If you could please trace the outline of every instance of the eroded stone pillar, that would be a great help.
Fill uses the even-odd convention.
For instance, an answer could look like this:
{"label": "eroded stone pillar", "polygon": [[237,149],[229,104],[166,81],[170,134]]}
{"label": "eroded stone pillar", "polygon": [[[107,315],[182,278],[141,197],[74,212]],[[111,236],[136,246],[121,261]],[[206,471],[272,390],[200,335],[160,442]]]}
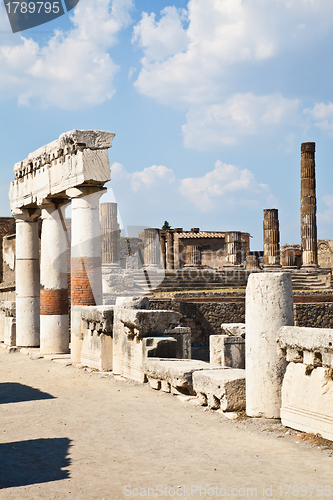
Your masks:
{"label": "eroded stone pillar", "polygon": [[315,142],[301,143],[301,234],[302,256],[302,267],[318,267],[317,246],[316,202],[316,191],[315,168]]}
{"label": "eroded stone pillar", "polygon": [[66,228],[64,220],[64,204],[69,202],[60,200],[53,203],[48,201],[41,205],[42,230],[41,237],[41,263],[40,267],[41,277],[40,306],[40,346],[41,354],[57,354],[69,352],[69,328],[68,305],[67,256],[67,241]]}
{"label": "eroded stone pillar", "polygon": [[281,388],[287,362],[279,358],[277,346],[277,332],[281,326],[292,326],[294,323],[292,286],[290,273],[252,273],[249,277],[246,292],[246,412],[250,417],[280,418],[281,396]]}
{"label": "eroded stone pillar", "polygon": [[38,218],[41,212],[36,209],[17,209],[12,212],[16,220],[16,345],[26,347],[38,347],[40,344],[40,283],[39,260],[39,249]]}
{"label": "eroded stone pillar", "polygon": [[145,235],[144,260],[145,266],[150,267],[156,267],[160,266],[161,253],[159,233],[157,229],[152,228],[148,228],[144,230]]}
{"label": "eroded stone pillar", "polygon": [[169,271],[169,269],[174,269],[174,243],[173,232],[169,231],[168,231],[166,235],[166,267]]}
{"label": "eroded stone pillar", "polygon": [[99,201],[100,197],[106,190],[106,188],[97,187],[83,186],[79,188],[71,188],[65,192],[72,200],[72,213],[71,270],[71,358],[74,363],[79,363],[83,338],[80,332],[79,306],[86,305],[102,305],[102,297],[101,247],[99,209]]}
{"label": "eroded stone pillar", "polygon": [[101,213],[101,241],[102,261],[103,265],[105,263],[119,265],[120,259],[120,234],[119,225],[117,221],[117,203],[101,203],[100,207]]}
{"label": "eroded stone pillar", "polygon": [[264,261],[264,266],[268,268],[280,267],[280,237],[279,228],[278,209],[264,209],[263,232]]}
{"label": "eroded stone pillar", "polygon": [[241,237],[241,232],[227,232],[225,237],[226,245],[226,266],[235,266],[241,264],[241,244],[242,246]]}
{"label": "eroded stone pillar", "polygon": [[201,264],[201,258],[199,245],[194,244],[190,244],[186,246],[186,254],[185,256],[186,260],[185,267],[199,267]]}

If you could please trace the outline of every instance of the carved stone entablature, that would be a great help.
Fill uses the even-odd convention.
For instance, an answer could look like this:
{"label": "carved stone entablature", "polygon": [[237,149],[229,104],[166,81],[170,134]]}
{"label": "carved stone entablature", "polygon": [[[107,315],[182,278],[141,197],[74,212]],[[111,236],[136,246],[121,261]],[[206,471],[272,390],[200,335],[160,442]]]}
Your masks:
{"label": "carved stone entablature", "polygon": [[106,131],[84,130],[73,130],[62,135],[56,140],[29,154],[27,158],[14,166],[15,180],[10,184],[9,197],[11,209],[33,206],[40,203],[43,198],[63,196],[66,189],[82,185],[99,186],[110,180],[110,170],[108,156],[108,150],[112,145],[112,140],[115,134]]}

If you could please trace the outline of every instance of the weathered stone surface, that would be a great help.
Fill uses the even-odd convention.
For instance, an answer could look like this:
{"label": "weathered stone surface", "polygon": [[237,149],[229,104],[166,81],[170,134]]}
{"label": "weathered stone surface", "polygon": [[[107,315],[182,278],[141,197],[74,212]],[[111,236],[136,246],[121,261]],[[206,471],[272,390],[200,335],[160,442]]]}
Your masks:
{"label": "weathered stone surface", "polygon": [[245,340],[240,337],[232,337],[224,335],[214,336],[216,335],[210,335],[210,362],[213,366],[217,366],[234,368],[245,369]]}
{"label": "weathered stone surface", "polygon": [[140,297],[133,297],[135,296],[128,297],[124,296],[126,297],[117,297],[116,302],[116,306],[123,308],[130,309],[138,309],[145,310],[149,308],[149,299],[146,297],[138,296]]}
{"label": "weathered stone surface", "polygon": [[148,379],[154,379],[162,381],[162,385],[166,383],[173,387],[178,388],[192,392],[193,385],[192,380],[192,375],[195,371],[207,369],[209,368],[209,364],[202,361],[196,360],[160,359],[146,359],[144,363],[144,371]]}
{"label": "weathered stone surface", "polygon": [[144,358],[177,358],[177,340],[172,337],[147,337],[142,340],[142,349]]}
{"label": "weathered stone surface", "polygon": [[39,204],[40,200],[59,194],[69,189],[83,184],[94,185],[102,185],[110,179],[110,170],[107,149],[111,147],[114,134],[103,131],[84,131],[74,130],[61,135],[59,139],[48,144],[29,154],[26,159],[16,164],[14,168],[15,180],[11,184],[9,192],[10,205],[12,210],[18,207],[30,206],[35,203]]}
{"label": "weathered stone surface", "polygon": [[220,408],[224,411],[237,411],[244,410],[246,401],[245,394],[245,370],[239,369],[217,369],[197,371],[193,372],[193,388],[199,397],[199,401],[203,404],[207,403],[211,407],[215,409]]}
{"label": "weathered stone surface", "polygon": [[16,322],[15,318],[8,316],[10,317],[5,317],[4,326],[4,344],[10,347],[15,346],[16,346]]}
{"label": "weathered stone surface", "polygon": [[333,383],[331,370],[320,367],[313,369],[309,375],[306,375],[304,364],[289,363],[283,382],[282,393],[281,420],[283,425],[302,431],[321,434],[325,438],[333,441]]}
{"label": "weathered stone surface", "polygon": [[279,228],[278,209],[264,209],[263,234],[264,262],[264,267],[280,267],[280,237]]}
{"label": "weathered stone surface", "polygon": [[246,410],[248,415],[254,417],[279,418],[281,403],[281,386],[287,362],[279,358],[276,341],[277,331],[283,326],[292,326],[294,321],[293,312],[293,299],[291,279],[290,273],[269,272],[251,274],[249,278],[246,293]]}
{"label": "weathered stone surface", "polygon": [[169,330],[165,330],[164,335],[168,335],[169,337],[173,337],[177,343],[177,348],[175,357],[179,359],[191,359],[191,329],[184,327],[178,327]]}
{"label": "weathered stone surface", "polygon": [[230,336],[233,336],[245,338],[245,323],[222,323],[221,326],[222,330],[222,334]]}
{"label": "weathered stone surface", "polygon": [[277,337],[277,341],[280,348],[283,349],[290,347],[295,349],[311,351],[324,350],[333,350],[333,329],[323,328],[309,328],[293,326],[284,326],[279,329]]}

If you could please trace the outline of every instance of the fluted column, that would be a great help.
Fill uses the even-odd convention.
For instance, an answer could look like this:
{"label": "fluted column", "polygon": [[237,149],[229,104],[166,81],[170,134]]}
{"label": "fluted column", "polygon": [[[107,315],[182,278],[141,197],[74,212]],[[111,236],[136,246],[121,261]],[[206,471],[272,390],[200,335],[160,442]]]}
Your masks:
{"label": "fluted column", "polygon": [[226,266],[235,266],[241,264],[241,232],[226,232]]}
{"label": "fluted column", "polygon": [[317,246],[316,202],[316,191],[315,168],[315,142],[309,142],[301,144],[301,234],[302,256],[302,267],[318,267]]}
{"label": "fluted column", "polygon": [[186,246],[186,252],[185,256],[186,260],[185,267],[199,267],[201,264],[201,257],[199,245],[195,244],[190,244]]}
{"label": "fluted column", "polygon": [[161,253],[159,233],[157,229],[152,228],[148,228],[144,230],[145,235],[144,260],[145,266],[150,267],[158,267],[160,264],[160,258]]}
{"label": "fluted column", "polygon": [[120,259],[120,234],[119,225],[117,221],[117,203],[101,203],[100,207],[101,215],[101,241],[102,261],[103,265],[105,263],[119,265]]}
{"label": "fluted column", "polygon": [[69,329],[68,306],[67,251],[67,233],[64,218],[65,205],[69,200],[63,201],[57,200],[55,204],[48,200],[41,205],[42,230],[41,237],[41,266],[40,319],[40,346],[41,354],[57,354],[69,352]]}
{"label": "fluted column", "polygon": [[173,232],[169,231],[168,231],[166,235],[166,268],[169,269],[174,269],[174,243]]}
{"label": "fluted column", "polygon": [[264,261],[265,268],[271,268],[280,267],[280,237],[279,228],[278,209],[264,209],[263,232]]}
{"label": "fluted column", "polygon": [[36,209],[18,209],[12,212],[16,220],[16,264],[15,268],[16,276],[16,345],[26,347],[38,347],[40,344],[40,286],[39,253],[38,218],[41,212]]}

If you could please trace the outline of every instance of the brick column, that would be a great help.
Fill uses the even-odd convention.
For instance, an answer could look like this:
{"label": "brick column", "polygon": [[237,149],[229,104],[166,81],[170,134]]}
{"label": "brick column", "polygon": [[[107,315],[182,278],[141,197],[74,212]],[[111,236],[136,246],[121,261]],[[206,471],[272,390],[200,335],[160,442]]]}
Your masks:
{"label": "brick column", "polygon": [[79,306],[86,305],[102,305],[102,298],[101,243],[100,233],[99,204],[100,196],[105,193],[106,188],[85,186],[77,188],[71,188],[65,192],[72,200],[72,222],[71,227],[72,231],[71,254],[71,358],[74,363],[80,362],[82,340],[80,328],[80,310]]}
{"label": "brick column", "polygon": [[120,234],[119,225],[117,221],[117,203],[101,203],[100,207],[101,213],[101,241],[102,263],[112,264],[118,266],[120,261]]}
{"label": "brick column", "polygon": [[159,233],[157,229],[152,228],[148,228],[144,230],[145,236],[144,258],[145,266],[150,267],[156,267],[160,266],[160,244]]}
{"label": "brick column", "polygon": [[226,266],[236,266],[241,264],[241,232],[225,232],[226,250]]}
{"label": "brick column", "polygon": [[67,261],[67,245],[66,228],[64,220],[64,205],[67,201],[63,201],[57,200],[55,204],[50,201],[46,201],[41,207],[42,226],[41,243],[41,264],[40,321],[40,344],[41,354],[46,354],[69,353],[69,333],[68,300]]}
{"label": "brick column", "polygon": [[16,220],[16,264],[15,268],[16,276],[16,345],[26,347],[38,347],[40,344],[40,295],[39,250],[38,219],[40,211],[36,209],[24,209],[13,210],[13,215]]}
{"label": "brick column", "polygon": [[264,261],[264,268],[273,268],[280,267],[280,237],[279,228],[278,209],[264,209],[263,232]]}
{"label": "brick column", "polygon": [[317,235],[316,212],[316,191],[315,168],[315,142],[301,143],[301,234],[302,256],[302,267],[318,267],[317,248]]}
{"label": "brick column", "polygon": [[169,269],[174,269],[174,239],[173,232],[169,231],[167,231],[166,236],[166,267],[169,271]]}

